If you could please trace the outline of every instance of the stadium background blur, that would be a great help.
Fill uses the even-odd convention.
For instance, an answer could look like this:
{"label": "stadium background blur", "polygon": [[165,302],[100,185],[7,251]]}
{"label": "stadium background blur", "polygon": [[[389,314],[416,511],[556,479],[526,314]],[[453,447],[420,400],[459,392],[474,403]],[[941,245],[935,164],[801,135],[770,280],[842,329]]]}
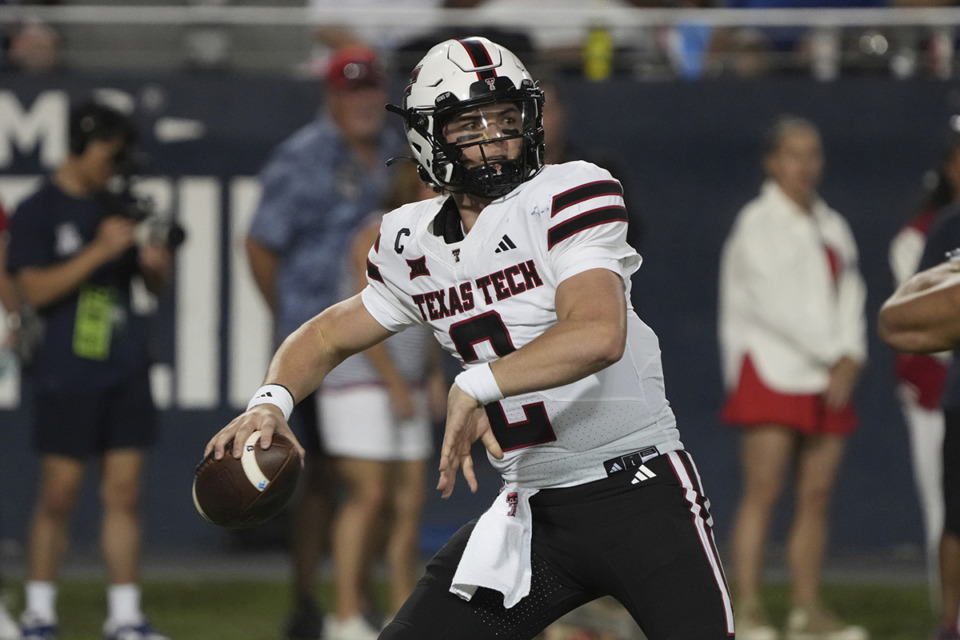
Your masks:
{"label": "stadium background blur", "polygon": [[[848,219],[856,236],[869,291],[870,360],[856,394],[863,426],[851,439],[833,505],[831,562],[863,559],[884,566],[917,566],[918,580],[924,580],[921,520],[911,473],[906,433],[894,395],[893,354],[874,337],[876,310],[892,289],[886,246],[919,200],[925,174],[935,163],[960,109],[953,41],[960,8],[882,8],[767,10],[687,7],[687,3],[641,8],[617,8],[597,2],[572,10],[502,12],[492,27],[578,29],[602,72],[589,80],[578,62],[552,65],[550,56],[534,53],[530,66],[555,74],[566,96],[569,137],[579,148],[613,153],[636,191],[644,223],[643,264],[633,290],[641,315],[660,335],[669,397],[710,492],[721,548],[727,543],[738,486],[736,435],[718,422],[722,393],[716,336],[716,278],[720,246],[737,210],[759,188],[764,128],[781,112],[806,116],[820,126],[829,159],[821,192]],[[207,438],[246,404],[250,392],[258,386],[270,354],[270,317],[254,288],[241,244],[258,197],[257,173],[274,146],[315,114],[321,91],[313,69],[313,26],[326,19],[345,24],[429,24],[471,35],[476,25],[468,9],[307,12],[301,3],[236,1],[137,2],[64,2],[57,6],[0,5],[0,27],[10,35],[27,21],[39,20],[57,29],[62,64],[42,74],[6,68],[0,74],[0,200],[9,212],[65,154],[68,105],[93,93],[131,111],[142,133],[142,167],[134,189],[152,200],[158,216],[175,218],[189,234],[177,257],[175,285],[156,314],[154,385],[163,414],[160,443],[150,456],[143,507],[147,556],[198,558],[281,546],[283,522],[241,534],[220,531],[197,516],[189,496],[193,471]],[[7,369],[0,378],[0,487],[0,561],[7,575],[16,575],[36,477],[18,371]],[[481,464],[480,493],[458,492],[449,503],[432,496],[427,502],[422,547],[429,554],[460,524],[485,508],[499,483],[487,464]],[[817,46],[803,51],[763,49],[758,67],[734,63],[747,49],[704,51],[702,35],[712,33],[718,41],[746,31],[792,28],[812,36]],[[73,548],[97,553],[96,485],[90,484],[74,519]],[[388,58],[396,101],[412,63],[399,56]],[[597,27],[636,29],[636,38],[611,44]],[[782,540],[782,516],[773,535]]]}

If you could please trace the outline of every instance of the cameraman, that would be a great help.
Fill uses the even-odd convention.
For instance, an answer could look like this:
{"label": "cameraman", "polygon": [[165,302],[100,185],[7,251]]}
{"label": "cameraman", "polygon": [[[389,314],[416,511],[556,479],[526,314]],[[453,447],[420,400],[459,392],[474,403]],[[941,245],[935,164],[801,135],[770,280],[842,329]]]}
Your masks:
{"label": "cameraman", "polygon": [[77,499],[86,462],[94,460],[101,464],[100,493],[103,505],[102,551],[108,570],[108,613],[103,630],[105,639],[165,640],[142,615],[137,582],[141,535],[138,507],[145,449],[155,441],[158,417],[150,394],[145,327],[131,309],[131,282],[139,276],[154,293],[166,285],[172,268],[169,248],[155,244],[136,245],[135,222],[123,202],[107,190],[108,182],[127,167],[136,135],[132,122],[122,112],[88,101],[70,113],[70,150],[68,158],[39,189],[20,204],[13,217],[7,266],[26,301],[39,312],[46,329],[29,366],[35,392],[33,443],[41,458],[41,484],[30,529],[25,607],[21,620],[23,638],[45,640],[57,637],[56,582],[67,546],[68,521]]}

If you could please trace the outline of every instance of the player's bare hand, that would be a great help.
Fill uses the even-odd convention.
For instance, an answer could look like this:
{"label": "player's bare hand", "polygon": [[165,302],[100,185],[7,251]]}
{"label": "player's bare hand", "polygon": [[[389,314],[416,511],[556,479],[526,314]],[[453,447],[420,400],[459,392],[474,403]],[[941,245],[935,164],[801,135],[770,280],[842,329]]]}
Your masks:
{"label": "player's bare hand", "polygon": [[261,448],[266,449],[270,447],[274,433],[286,436],[294,445],[302,461],[306,453],[293,433],[279,408],[271,404],[262,404],[254,407],[240,415],[223,428],[208,442],[204,451],[204,458],[213,452],[215,459],[221,459],[227,452],[235,458],[240,458],[242,454],[243,444],[251,434],[257,431],[261,431],[260,442]]}
{"label": "player's bare hand", "polygon": [[458,471],[462,472],[471,492],[476,492],[478,487],[470,450],[474,441],[481,440],[489,453],[497,459],[502,459],[503,452],[493,433],[489,422],[483,409],[476,400],[464,392],[458,386],[453,385],[448,395],[446,428],[441,448],[440,473],[437,489],[441,491],[443,498],[448,498],[454,490]]}

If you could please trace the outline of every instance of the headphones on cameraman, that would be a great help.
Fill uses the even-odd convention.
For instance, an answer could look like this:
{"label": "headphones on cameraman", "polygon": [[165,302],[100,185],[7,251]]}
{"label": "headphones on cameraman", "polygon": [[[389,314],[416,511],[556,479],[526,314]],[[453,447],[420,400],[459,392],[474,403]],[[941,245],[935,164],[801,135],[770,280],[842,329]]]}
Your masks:
{"label": "headphones on cameraman", "polygon": [[136,138],[136,132],[133,123],[126,115],[115,109],[94,101],[86,101],[75,108],[70,112],[69,129],[69,150],[72,155],[82,155],[92,140],[109,140],[117,138],[122,138],[124,142],[124,150],[128,152],[132,147]]}

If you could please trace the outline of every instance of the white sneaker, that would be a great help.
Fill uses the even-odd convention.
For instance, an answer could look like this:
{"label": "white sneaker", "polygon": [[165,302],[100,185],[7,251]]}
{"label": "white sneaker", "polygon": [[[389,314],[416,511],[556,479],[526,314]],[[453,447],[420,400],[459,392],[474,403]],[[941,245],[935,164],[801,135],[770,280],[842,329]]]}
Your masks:
{"label": "white sneaker", "polygon": [[771,625],[765,611],[758,601],[745,601],[735,605],[735,624],[736,636],[738,640],[778,640],[779,636],[778,631]]}
{"label": "white sneaker", "polygon": [[326,616],[324,625],[325,637],[326,640],[377,640],[379,634],[378,630],[372,626],[359,614],[345,620],[339,620],[333,613]]}
{"label": "white sneaker", "polygon": [[57,640],[59,633],[58,627],[56,621],[46,620],[35,613],[31,611],[24,611],[20,620],[20,637],[24,640]]}
{"label": "white sneaker", "polygon": [[104,640],[171,640],[167,636],[157,631],[146,619],[142,619],[139,623],[126,623],[122,624],[108,619],[104,624],[103,629],[103,636]]}
{"label": "white sneaker", "polygon": [[7,609],[5,603],[0,600],[0,640],[21,640],[20,628]]}
{"label": "white sneaker", "polygon": [[820,605],[809,608],[794,608],[789,614],[785,636],[785,640],[869,640],[869,634],[865,628],[855,625],[849,625],[840,620],[835,614]]}

